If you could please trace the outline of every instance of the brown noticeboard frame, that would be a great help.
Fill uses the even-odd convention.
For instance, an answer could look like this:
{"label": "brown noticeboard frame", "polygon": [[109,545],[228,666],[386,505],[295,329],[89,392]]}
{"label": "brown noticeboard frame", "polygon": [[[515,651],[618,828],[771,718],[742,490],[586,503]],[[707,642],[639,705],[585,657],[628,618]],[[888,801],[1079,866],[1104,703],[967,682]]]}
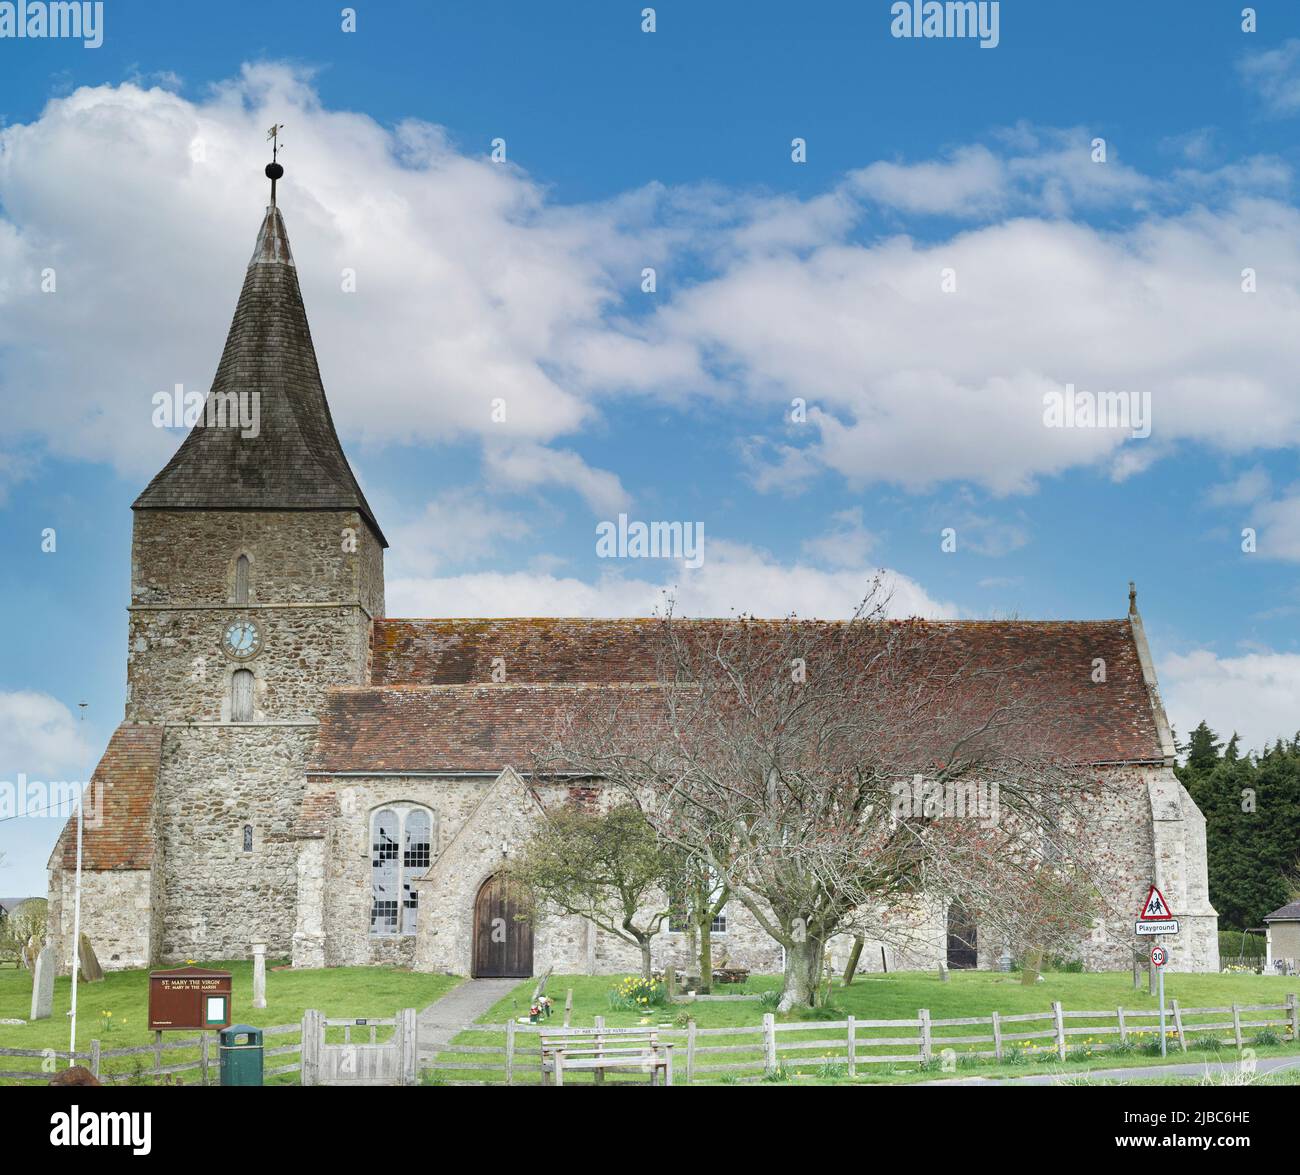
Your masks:
{"label": "brown noticeboard frame", "polygon": [[[149,1029],[156,1032],[175,1030],[211,1030],[230,1027],[232,1006],[231,972],[193,967],[183,967],[169,970],[151,972],[149,976]],[[222,999],[221,1019],[211,1018],[211,1000]]]}

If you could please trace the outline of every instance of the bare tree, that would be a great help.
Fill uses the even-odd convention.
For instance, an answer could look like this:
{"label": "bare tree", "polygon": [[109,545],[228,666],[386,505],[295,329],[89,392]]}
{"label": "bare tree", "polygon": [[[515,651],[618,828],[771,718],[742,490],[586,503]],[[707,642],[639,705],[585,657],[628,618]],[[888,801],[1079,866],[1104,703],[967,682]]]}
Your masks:
{"label": "bare tree", "polygon": [[843,931],[896,940],[921,928],[898,910],[940,905],[956,897],[990,930],[1037,918],[1043,944],[1073,932],[1086,913],[1091,887],[1076,864],[1097,780],[1086,780],[1051,701],[1024,687],[1024,666],[984,664],[970,653],[957,626],[885,618],[888,600],[877,581],[850,622],[754,621],[689,622],[663,615],[658,688],[595,694],[567,715],[552,745],[537,760],[538,772],[581,772],[620,787],[638,802],[662,840],[702,862],[785,951],[783,1008],[816,1002],[826,943]]}
{"label": "bare tree", "polygon": [[31,898],[17,905],[0,925],[0,947],[8,954],[12,952],[29,971],[33,969],[36,957],[44,945],[47,935],[47,900],[43,898]]}
{"label": "bare tree", "polygon": [[[673,920],[681,922],[688,946],[688,955],[699,975],[697,991],[706,994],[711,991],[713,971],[712,926],[725,909],[730,893],[706,859],[697,854],[674,846],[669,850],[667,859],[670,863],[669,894]],[[726,846],[715,846],[715,855],[725,855]]]}

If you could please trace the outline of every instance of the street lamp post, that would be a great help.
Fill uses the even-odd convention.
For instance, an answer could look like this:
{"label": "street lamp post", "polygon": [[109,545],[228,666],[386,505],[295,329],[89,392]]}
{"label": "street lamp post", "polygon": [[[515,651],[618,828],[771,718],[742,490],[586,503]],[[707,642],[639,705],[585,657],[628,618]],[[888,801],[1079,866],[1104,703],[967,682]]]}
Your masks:
{"label": "street lamp post", "polygon": [[[79,788],[77,800],[77,844],[74,895],[74,914],[71,981],[69,1068],[75,1066],[80,929],[80,916],[82,877],[82,862],[84,815],[84,792]],[[84,721],[87,703],[79,702],[80,720],[84,730]],[[86,784],[93,787],[93,779]]]}

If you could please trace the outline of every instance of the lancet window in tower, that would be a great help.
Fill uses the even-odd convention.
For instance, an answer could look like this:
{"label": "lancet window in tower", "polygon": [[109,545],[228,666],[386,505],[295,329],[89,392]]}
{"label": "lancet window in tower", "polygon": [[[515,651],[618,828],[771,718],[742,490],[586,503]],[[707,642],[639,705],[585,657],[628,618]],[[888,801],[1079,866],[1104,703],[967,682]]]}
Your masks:
{"label": "lancet window in tower", "polygon": [[249,600],[249,581],[250,561],[246,555],[241,554],[237,559],[235,567],[234,602],[241,605],[247,604]]}
{"label": "lancet window in tower", "polygon": [[232,722],[251,722],[254,718],[254,675],[250,669],[236,669],[232,675],[231,684],[231,705],[230,716]]}

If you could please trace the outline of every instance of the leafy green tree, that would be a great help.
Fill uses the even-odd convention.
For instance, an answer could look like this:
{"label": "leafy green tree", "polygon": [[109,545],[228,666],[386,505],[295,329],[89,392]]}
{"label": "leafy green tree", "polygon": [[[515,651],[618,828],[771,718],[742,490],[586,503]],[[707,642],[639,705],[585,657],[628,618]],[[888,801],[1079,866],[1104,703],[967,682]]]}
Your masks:
{"label": "leafy green tree", "polygon": [[1192,733],[1189,743],[1181,749],[1187,752],[1186,766],[1189,771],[1200,773],[1212,771],[1219,761],[1219,753],[1223,745],[1203,719]]}
{"label": "leafy green tree", "polygon": [[547,823],[528,840],[507,871],[534,908],[544,906],[585,917],[607,932],[641,951],[643,977],[651,978],[651,941],[663,928],[669,914],[664,895],[671,865],[654,832],[638,808],[628,802],[603,812],[570,806],[548,813]]}
{"label": "leafy green tree", "polygon": [[1243,930],[1260,927],[1263,916],[1288,901],[1292,888],[1288,878],[1294,874],[1300,854],[1300,736],[1287,742],[1279,738],[1261,757],[1240,754],[1235,732],[1220,752],[1214,733],[1203,720],[1184,749],[1188,761],[1177,772],[1205,816],[1210,897],[1219,914],[1221,927]]}

